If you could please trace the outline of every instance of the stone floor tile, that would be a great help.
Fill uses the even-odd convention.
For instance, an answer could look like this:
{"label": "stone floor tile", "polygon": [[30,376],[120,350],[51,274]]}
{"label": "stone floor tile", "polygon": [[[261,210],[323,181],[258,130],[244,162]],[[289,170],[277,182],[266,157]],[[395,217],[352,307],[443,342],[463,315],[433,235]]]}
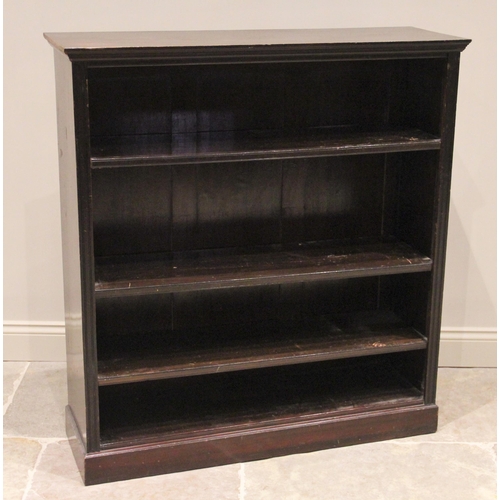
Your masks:
{"label": "stone floor tile", "polygon": [[65,436],[65,423],[64,416],[67,399],[66,364],[62,362],[41,362],[39,363],[31,363],[21,383],[16,392],[15,396],[4,417],[4,435],[9,436],[38,437],[45,437],[56,438]]}
{"label": "stone floor tile", "polygon": [[437,434],[418,436],[407,438],[411,441],[424,442],[430,441],[459,442],[495,442],[497,438],[497,403],[496,392],[497,370],[489,368],[468,369],[464,368],[441,368],[438,373],[437,396],[437,404],[439,408],[438,425]]}
{"label": "stone floor tile", "polygon": [[[67,400],[65,363],[30,363],[4,418],[4,449],[4,498],[21,499],[28,475],[40,453],[40,459],[24,500],[95,499],[197,499],[302,499],[356,499],[365,494],[372,500],[410,499],[475,500],[495,498],[496,445],[496,369],[439,369],[438,381],[439,428],[436,434],[291,456],[244,464],[243,468],[237,465],[145,478],[102,485],[84,487],[64,434],[64,409]],[[26,363],[4,363],[4,387],[13,388]],[[30,438],[62,438],[44,446]],[[239,474],[243,470],[241,491]]]}
{"label": "stone floor tile", "polygon": [[476,411],[481,408],[492,404],[496,405],[497,370],[488,368],[469,369],[463,368],[458,368],[452,369],[443,368],[438,371],[437,402],[443,409],[442,422],[445,425],[469,413]]}
{"label": "stone floor tile", "polygon": [[3,402],[4,406],[12,395],[15,389],[15,384],[18,379],[29,363],[25,362],[3,362]]}
{"label": "stone floor tile", "polygon": [[492,455],[479,446],[464,444],[418,443],[402,443],[394,441],[348,447],[245,464],[245,500],[319,500],[328,499],[337,500],[365,498],[372,500],[399,500],[403,499],[422,500],[490,500],[496,497],[496,466]]}
{"label": "stone floor tile", "polygon": [[138,479],[84,487],[72,456],[70,448],[66,440],[61,442],[49,444],[44,452],[34,475],[31,488],[24,500],[38,500],[42,499],[59,500],[73,499],[118,500],[191,500],[195,499],[212,500],[237,500],[240,481],[238,473],[240,466],[234,465]]}
{"label": "stone floor tile", "polygon": [[4,500],[21,500],[28,482],[29,472],[33,469],[35,465],[42,446],[39,442],[33,440],[22,438],[4,438],[3,447],[3,496]]}

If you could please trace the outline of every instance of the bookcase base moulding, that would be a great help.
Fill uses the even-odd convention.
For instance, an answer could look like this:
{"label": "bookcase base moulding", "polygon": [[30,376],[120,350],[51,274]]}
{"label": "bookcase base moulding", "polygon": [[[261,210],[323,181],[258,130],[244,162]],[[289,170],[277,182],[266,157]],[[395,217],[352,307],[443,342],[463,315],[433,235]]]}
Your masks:
{"label": "bookcase base moulding", "polygon": [[55,50],[68,379],[67,435],[86,485],[434,432],[437,426],[436,383],[459,59],[469,40],[411,28],[186,32],[58,33],[44,35]]}

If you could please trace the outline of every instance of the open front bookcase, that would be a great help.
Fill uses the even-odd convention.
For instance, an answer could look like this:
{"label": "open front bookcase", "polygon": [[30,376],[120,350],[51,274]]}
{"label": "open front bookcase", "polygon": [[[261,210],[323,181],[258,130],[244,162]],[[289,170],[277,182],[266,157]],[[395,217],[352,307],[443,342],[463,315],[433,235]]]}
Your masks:
{"label": "open front bookcase", "polygon": [[67,432],[86,484],[150,475],[431,432],[438,425],[435,393],[459,57],[469,40],[409,28],[281,31],[46,34],[55,49],[69,389]]}

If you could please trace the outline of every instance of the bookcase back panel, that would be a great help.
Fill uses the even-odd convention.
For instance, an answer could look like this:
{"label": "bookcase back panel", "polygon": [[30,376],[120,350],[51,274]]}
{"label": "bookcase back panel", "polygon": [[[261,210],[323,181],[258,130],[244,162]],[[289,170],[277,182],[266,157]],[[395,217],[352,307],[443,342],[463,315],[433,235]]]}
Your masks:
{"label": "bookcase back panel", "polygon": [[179,252],[197,250],[286,245],[329,240],[341,243],[355,243],[359,241],[377,241],[393,234],[397,218],[398,197],[386,194],[387,186],[399,182],[399,167],[387,168],[386,155],[354,155],[343,157],[210,164],[176,167],[129,167],[121,169],[103,169],[93,171],[93,211],[95,256],[107,256]]}
{"label": "bookcase back panel", "polygon": [[292,160],[283,163],[283,192],[282,197],[283,243],[292,243],[321,240],[354,241],[362,239],[375,241],[381,237],[382,232],[384,202],[385,155],[361,155],[355,156]]}
{"label": "bookcase back panel", "polygon": [[94,234],[94,251],[96,256],[167,252],[171,250],[171,172],[169,168],[150,167],[145,169],[134,168],[120,169],[110,169],[94,172],[92,182]]}
{"label": "bookcase back panel", "polygon": [[[283,85],[286,80],[284,73],[263,65],[249,66],[245,65],[237,71],[233,68],[222,66],[209,66],[188,71],[197,73],[189,80],[191,84],[186,85],[185,71],[179,68],[172,77],[175,82],[173,98],[173,134],[180,133],[280,129],[283,127],[284,101]],[[185,114],[194,115],[194,120],[190,121],[190,127],[179,126],[177,119]],[[192,99],[186,98],[187,93]]]}
{"label": "bookcase back panel", "polygon": [[132,336],[140,337],[145,333],[155,331],[165,332],[172,328],[173,321],[172,300],[171,294],[158,294],[143,296],[132,296],[125,298],[109,298],[96,301],[96,328],[99,356],[104,348],[105,339],[110,336],[114,336],[119,344],[119,337]]}
{"label": "bookcase back panel", "polygon": [[436,135],[440,135],[443,117],[441,108],[444,91],[444,85],[448,62],[446,58],[425,59],[407,60],[404,67],[405,80],[405,91],[399,95],[402,103],[402,111],[401,124],[411,124],[415,127]]}
{"label": "bookcase back panel", "polygon": [[159,67],[149,67],[146,72],[141,68],[127,68],[119,71],[94,69],[89,71],[89,105],[91,134],[95,136],[109,136],[155,134],[166,134],[171,132],[171,104],[172,100],[169,75],[165,68]]}
{"label": "bookcase back panel", "polygon": [[379,285],[377,277],[361,279],[342,280],[320,283],[300,283],[260,287],[249,287],[244,289],[191,292],[174,294],[174,303],[175,327],[180,329],[215,328],[226,325],[237,325],[273,321],[293,321],[323,315],[355,312],[360,310],[377,309],[377,294]]}
{"label": "bookcase back panel", "polygon": [[[262,323],[268,321],[284,321],[328,314],[351,313],[363,310],[376,310],[379,306],[380,279],[376,277],[340,280],[312,283],[303,283],[179,293],[121,297],[103,298],[96,301],[96,327],[99,337],[109,336],[138,335],[142,332],[199,329],[210,329],[216,332],[221,326]],[[387,300],[387,308],[391,305]]]}
{"label": "bookcase back panel", "polygon": [[391,128],[417,128],[439,135],[442,78],[446,62],[444,58],[430,59],[370,61],[333,61],[301,63],[180,66],[155,66],[89,69],[89,105],[91,136],[95,138],[125,136],[133,136],[139,143],[142,136],[160,135],[175,150],[178,135],[195,134],[271,131],[294,134],[298,131],[330,129],[338,131],[376,131]]}
{"label": "bookcase back panel", "polygon": [[197,166],[173,167],[173,216],[172,251],[235,247],[251,245],[268,245],[280,243],[280,214],[282,174],[280,161],[262,161],[252,164],[246,162],[211,164]]}
{"label": "bookcase back panel", "polygon": [[410,325],[416,330],[426,337],[430,336],[430,326],[428,320],[428,309],[431,303],[431,273],[414,273],[414,274],[386,277],[381,278],[383,292],[381,302],[386,307],[393,311],[405,324]]}
{"label": "bookcase back panel", "polygon": [[393,227],[394,235],[398,238],[406,242],[416,249],[431,256],[434,226],[437,215],[435,202],[439,179],[439,151],[425,151],[401,155],[399,158],[393,158],[393,162],[388,168],[393,178],[396,176],[398,184],[397,217],[396,223]]}

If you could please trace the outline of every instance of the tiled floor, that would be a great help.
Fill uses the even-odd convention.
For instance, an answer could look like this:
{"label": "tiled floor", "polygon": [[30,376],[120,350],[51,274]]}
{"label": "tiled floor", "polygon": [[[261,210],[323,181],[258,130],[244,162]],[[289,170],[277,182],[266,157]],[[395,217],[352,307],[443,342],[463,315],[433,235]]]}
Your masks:
{"label": "tiled floor", "polygon": [[281,500],[309,499],[332,500],[382,499],[387,500],[479,500],[496,498],[496,369],[440,369],[438,381],[439,429],[437,434],[284,457],[261,461],[86,487],[82,483],[65,437],[64,426],[64,409],[66,397],[65,364],[5,362],[4,368],[4,500],[114,499],[209,500],[213,499],[250,500],[260,499]]}

